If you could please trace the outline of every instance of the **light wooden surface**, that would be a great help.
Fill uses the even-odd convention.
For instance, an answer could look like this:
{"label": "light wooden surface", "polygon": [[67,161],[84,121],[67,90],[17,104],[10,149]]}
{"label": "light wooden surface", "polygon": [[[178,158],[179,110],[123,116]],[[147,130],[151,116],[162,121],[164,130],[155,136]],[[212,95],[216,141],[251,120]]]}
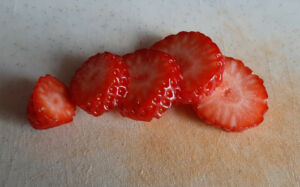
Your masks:
{"label": "light wooden surface", "polygon": [[[1,0],[0,7],[0,186],[18,186],[22,187],[47,186],[208,186],[300,186],[300,66],[300,1],[295,0],[283,1],[276,0],[262,1],[207,1],[203,0],[193,1],[134,1],[69,1]],[[241,133],[229,133],[203,124],[188,106],[179,106],[169,111],[159,120],[154,120],[149,123],[138,122],[123,118],[116,112],[108,113],[96,119],[79,109],[73,123],[45,131],[37,131],[31,128],[25,118],[25,110],[30,93],[39,76],[49,73],[68,83],[77,67],[89,56],[105,50],[123,55],[141,47],[148,47],[157,40],[171,33],[176,33],[183,30],[193,30],[200,31],[210,36],[219,46],[225,55],[236,57],[242,60],[260,76],[264,79],[269,95],[269,109],[261,126]]]}

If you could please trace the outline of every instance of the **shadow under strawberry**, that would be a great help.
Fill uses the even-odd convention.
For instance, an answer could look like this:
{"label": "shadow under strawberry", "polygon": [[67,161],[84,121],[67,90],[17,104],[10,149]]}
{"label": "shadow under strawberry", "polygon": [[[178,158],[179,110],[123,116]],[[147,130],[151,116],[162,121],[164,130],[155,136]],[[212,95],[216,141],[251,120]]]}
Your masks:
{"label": "shadow under strawberry", "polygon": [[21,125],[25,125],[29,124],[27,121],[26,114],[26,110],[29,98],[34,87],[35,83],[35,81],[31,79],[24,77],[17,77],[13,75],[10,76],[1,74],[0,77],[1,81],[0,88],[0,119],[4,121],[7,124],[12,124],[10,123]]}

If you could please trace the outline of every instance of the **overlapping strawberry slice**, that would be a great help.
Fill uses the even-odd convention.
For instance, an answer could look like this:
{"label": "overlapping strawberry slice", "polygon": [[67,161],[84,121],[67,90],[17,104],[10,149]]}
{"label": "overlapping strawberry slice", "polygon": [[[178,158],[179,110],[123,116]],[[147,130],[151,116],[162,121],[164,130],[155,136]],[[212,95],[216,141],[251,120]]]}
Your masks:
{"label": "overlapping strawberry slice", "polygon": [[164,112],[171,107],[173,101],[175,101],[180,89],[179,84],[182,78],[182,76],[178,65],[173,57],[163,52],[152,50],[142,49],[130,54],[128,54],[123,57],[125,62],[128,66],[130,75],[128,93],[127,97],[121,103],[119,107],[120,112],[122,115],[136,120],[149,121],[153,118],[160,118],[163,112]]}
{"label": "overlapping strawberry slice", "polygon": [[223,56],[220,51],[216,44],[212,42],[210,38],[199,32],[181,32],[175,35],[170,35],[154,44],[151,48],[165,52],[175,57],[176,60],[182,70],[183,76],[183,80],[180,85],[182,90],[179,98],[182,103],[189,104],[199,102],[203,96],[211,94],[215,88],[220,83],[222,79],[223,65],[224,61]]}
{"label": "overlapping strawberry slice", "polygon": [[128,69],[126,65],[121,57],[111,53],[106,52],[101,54],[97,54],[86,61],[76,72],[71,82],[70,91],[72,100],[80,107],[89,113],[95,116],[98,116],[111,109],[117,106],[120,99],[124,98],[127,94],[128,80]]}

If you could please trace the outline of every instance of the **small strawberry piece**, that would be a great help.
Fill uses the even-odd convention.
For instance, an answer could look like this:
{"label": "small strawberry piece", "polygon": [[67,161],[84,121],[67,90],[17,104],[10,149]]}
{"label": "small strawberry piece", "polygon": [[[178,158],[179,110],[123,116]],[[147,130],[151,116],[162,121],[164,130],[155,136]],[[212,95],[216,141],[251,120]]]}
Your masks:
{"label": "small strawberry piece", "polygon": [[119,100],[127,95],[128,79],[129,75],[128,73],[128,69],[126,65],[121,57],[111,53],[105,52],[106,53],[98,54],[89,58],[76,72],[71,82],[70,91],[72,100],[80,107],[89,113],[95,116],[98,116],[118,105]]}
{"label": "small strawberry piece", "polygon": [[204,97],[200,103],[194,105],[194,108],[200,118],[209,124],[211,124],[222,128],[227,131],[241,131],[258,125],[264,120],[264,115],[268,108],[267,101],[268,95],[263,83],[263,80],[256,75],[252,74],[252,70],[247,67],[240,61],[232,58],[226,57],[225,60],[225,67],[223,75],[223,81],[220,86],[216,88],[214,92],[209,96]]}
{"label": "small strawberry piece", "polygon": [[40,78],[36,84],[30,99],[27,109],[27,117],[32,126],[37,129],[46,129],[58,126],[72,121],[75,114],[75,106],[70,102],[68,91],[66,86],[55,78],[48,74],[45,76]]}
{"label": "small strawberry piece", "polygon": [[160,118],[163,112],[170,108],[177,95],[180,90],[179,84],[182,78],[180,69],[173,57],[163,52],[152,50],[142,49],[133,53],[125,55],[124,59],[129,68],[129,74],[130,74],[128,94],[125,100],[120,104],[119,109],[122,115],[136,120],[147,121],[151,121],[153,117]]}
{"label": "small strawberry piece", "polygon": [[182,91],[180,96],[179,101],[186,104],[189,104],[193,102],[199,102],[203,96],[211,94],[215,87],[221,83],[223,70],[224,58],[216,44],[212,42],[210,38],[199,32],[181,32],[175,35],[170,35],[154,44],[151,48],[165,52],[175,57],[176,60],[182,70],[183,76],[183,80],[181,83],[181,87]]}

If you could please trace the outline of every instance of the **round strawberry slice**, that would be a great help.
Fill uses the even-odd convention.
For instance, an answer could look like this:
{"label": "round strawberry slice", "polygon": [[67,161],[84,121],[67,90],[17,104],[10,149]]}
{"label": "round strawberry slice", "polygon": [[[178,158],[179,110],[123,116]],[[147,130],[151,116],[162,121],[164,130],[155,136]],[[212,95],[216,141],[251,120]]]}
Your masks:
{"label": "round strawberry slice", "polygon": [[125,97],[127,93],[128,81],[129,74],[128,73],[128,69],[126,65],[121,57],[111,53],[107,52],[101,54],[97,54],[89,58],[76,72],[71,82],[70,91],[72,100],[80,107],[89,113],[95,116],[98,116],[111,109],[112,108],[117,106],[120,99]]}
{"label": "round strawberry slice", "polygon": [[204,95],[209,95],[222,80],[222,76],[224,60],[222,55],[219,49],[215,43],[208,37],[199,32],[181,32],[175,35],[170,35],[154,44],[151,48],[165,52],[173,56],[176,60],[182,70],[183,76],[183,80],[181,83],[181,87],[182,91],[180,95],[179,101],[183,103],[188,104],[195,102],[199,102]]}
{"label": "round strawberry slice", "polygon": [[30,99],[27,109],[27,117],[32,126],[37,129],[46,129],[58,126],[72,121],[75,114],[75,104],[74,106],[69,98],[68,90],[65,85],[50,75],[45,76],[40,78],[36,84]]}
{"label": "round strawberry slice", "polygon": [[264,120],[264,115],[268,108],[267,101],[268,95],[263,83],[263,80],[256,75],[252,74],[252,70],[247,67],[239,60],[227,57],[225,59],[225,67],[223,75],[223,81],[210,96],[204,97],[200,103],[194,105],[194,108],[200,118],[209,124],[211,124],[222,128],[228,131],[241,131],[258,125]]}
{"label": "round strawberry slice", "polygon": [[163,52],[152,50],[142,49],[130,54],[126,54],[123,58],[125,62],[128,66],[130,75],[129,82],[128,94],[124,101],[119,105],[120,112],[123,116],[142,121],[150,121],[154,118],[160,118],[163,112],[170,108],[177,95],[180,90],[179,84],[182,78],[182,76],[178,65],[173,57]]}

